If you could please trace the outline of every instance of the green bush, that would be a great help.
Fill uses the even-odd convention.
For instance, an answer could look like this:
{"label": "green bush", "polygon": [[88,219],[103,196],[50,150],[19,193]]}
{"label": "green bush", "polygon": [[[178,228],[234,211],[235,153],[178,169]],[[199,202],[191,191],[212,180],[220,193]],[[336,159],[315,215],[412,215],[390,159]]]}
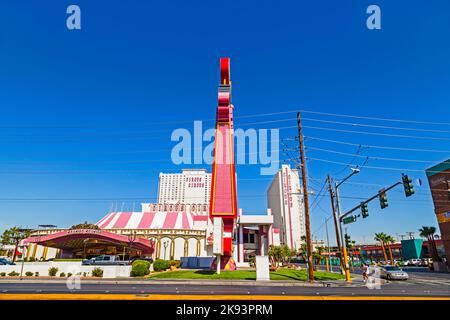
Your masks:
{"label": "green bush", "polygon": [[6,273],[5,272],[1,272],[0,275],[1,277],[5,277],[6,275]]}
{"label": "green bush", "polygon": [[173,266],[177,268],[179,268],[181,265],[181,261],[179,260],[170,260],[169,263],[169,267]]}
{"label": "green bush", "polygon": [[14,271],[11,272],[7,275],[12,277],[16,276],[20,276],[18,275],[20,274]]}
{"label": "green bush", "polygon": [[67,277],[71,277],[72,275],[72,273],[68,273],[67,276]]}
{"label": "green bush", "polygon": [[65,277],[66,276],[64,272],[61,272],[60,275],[60,277]]}
{"label": "green bush", "polygon": [[49,268],[48,272],[49,276],[56,276],[57,272],[58,272],[58,268],[54,267],[50,267],[52,268]]}
{"label": "green bush", "polygon": [[39,272],[36,272],[35,275],[35,277],[38,277],[39,276]]}
{"label": "green bush", "polygon": [[163,271],[169,268],[170,267],[169,263],[170,262],[165,260],[159,259],[158,259],[154,261],[153,265],[154,271]]}
{"label": "green bush", "polygon": [[148,275],[150,272],[149,267],[150,269],[150,264],[148,261],[142,260],[135,260],[132,264],[132,269],[130,275],[133,277],[138,277]]}
{"label": "green bush", "polygon": [[103,277],[103,271],[102,269],[97,267],[98,268],[93,269],[92,272],[92,276],[95,277]]}
{"label": "green bush", "polygon": [[252,255],[249,258],[249,266],[252,267],[256,267],[256,256]]}
{"label": "green bush", "polygon": [[25,275],[29,277],[33,276],[34,273],[29,271],[27,271],[26,273],[25,271]]}

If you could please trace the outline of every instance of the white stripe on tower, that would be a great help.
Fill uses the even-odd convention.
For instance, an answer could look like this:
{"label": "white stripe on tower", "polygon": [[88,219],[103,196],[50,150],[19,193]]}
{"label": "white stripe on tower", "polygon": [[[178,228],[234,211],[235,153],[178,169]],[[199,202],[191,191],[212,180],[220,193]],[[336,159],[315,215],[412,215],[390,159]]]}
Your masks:
{"label": "white stripe on tower", "polygon": [[107,218],[111,216],[112,212],[109,213],[96,223],[95,225],[100,226],[100,224],[104,222],[104,220],[105,222]]}
{"label": "white stripe on tower", "polygon": [[126,226],[125,225],[125,229],[136,229],[142,219],[144,213],[142,212],[132,212],[131,216]]}
{"label": "white stripe on tower", "polygon": [[151,225],[151,228],[155,228],[159,229],[163,227],[164,222],[166,218],[166,212],[156,212],[156,213]]}
{"label": "white stripe on tower", "polygon": [[105,229],[109,229],[113,228],[113,227],[119,218],[121,216],[122,212],[117,212],[113,218],[110,222],[110,223],[103,227]]}
{"label": "white stripe on tower", "polygon": [[194,224],[193,218],[191,214],[190,213],[186,213],[186,214],[188,221],[190,230],[191,229],[193,228]]}
{"label": "white stripe on tower", "polygon": [[181,212],[177,212],[177,217],[176,222],[174,228],[175,229],[182,229],[182,223],[183,213]]}

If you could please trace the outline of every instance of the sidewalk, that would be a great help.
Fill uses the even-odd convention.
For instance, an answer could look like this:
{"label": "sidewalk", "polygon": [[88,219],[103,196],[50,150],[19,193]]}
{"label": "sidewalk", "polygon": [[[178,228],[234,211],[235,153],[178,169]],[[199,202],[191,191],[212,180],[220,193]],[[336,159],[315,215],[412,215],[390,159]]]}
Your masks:
{"label": "sidewalk", "polygon": [[[137,278],[139,279],[127,278],[105,279],[81,279],[82,283],[89,284],[128,284],[149,285],[154,284],[158,285],[165,284],[177,284],[216,285],[259,286],[290,286],[313,287],[359,287],[365,285],[361,277],[355,277],[350,285],[342,280],[318,281],[311,283],[303,281],[287,280],[273,280],[267,281],[245,280],[215,280],[193,279],[175,279],[160,279],[156,280]],[[23,280],[16,278],[4,278],[0,279],[0,283],[66,283],[68,279],[61,279],[57,278],[53,279],[45,279],[25,278],[24,276]]]}

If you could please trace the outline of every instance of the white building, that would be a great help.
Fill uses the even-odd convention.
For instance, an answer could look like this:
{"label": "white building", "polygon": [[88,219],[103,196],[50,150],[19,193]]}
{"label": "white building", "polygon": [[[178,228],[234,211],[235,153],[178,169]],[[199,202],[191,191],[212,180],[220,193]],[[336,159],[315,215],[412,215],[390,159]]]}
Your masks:
{"label": "white building", "polygon": [[159,173],[158,199],[158,203],[165,204],[163,203],[174,204],[206,204],[209,208],[211,187],[211,174],[205,169],[185,169],[180,173]]}
{"label": "white building", "polygon": [[277,172],[267,192],[268,206],[271,210],[274,218],[274,222],[273,227],[280,229],[280,242],[287,245],[292,249],[299,249],[301,245],[301,237],[306,235],[303,196],[300,185],[299,178],[299,171],[291,169],[289,165],[282,165],[281,169]]}

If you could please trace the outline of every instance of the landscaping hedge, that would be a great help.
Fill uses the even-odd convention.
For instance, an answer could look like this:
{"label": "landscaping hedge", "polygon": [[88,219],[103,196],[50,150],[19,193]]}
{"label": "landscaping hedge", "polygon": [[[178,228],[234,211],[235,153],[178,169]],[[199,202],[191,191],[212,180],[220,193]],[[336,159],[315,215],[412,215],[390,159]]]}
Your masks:
{"label": "landscaping hedge", "polygon": [[170,267],[169,263],[170,262],[165,260],[159,259],[158,259],[154,261],[153,266],[154,271],[163,271],[169,268]]}
{"label": "landscaping hedge", "polygon": [[96,267],[98,268],[94,268],[92,271],[92,273],[91,271],[93,277],[103,277],[103,269]]}
{"label": "landscaping hedge", "polygon": [[134,277],[138,277],[148,275],[150,272],[149,267],[150,269],[150,262],[143,260],[135,260],[132,264],[131,276]]}

